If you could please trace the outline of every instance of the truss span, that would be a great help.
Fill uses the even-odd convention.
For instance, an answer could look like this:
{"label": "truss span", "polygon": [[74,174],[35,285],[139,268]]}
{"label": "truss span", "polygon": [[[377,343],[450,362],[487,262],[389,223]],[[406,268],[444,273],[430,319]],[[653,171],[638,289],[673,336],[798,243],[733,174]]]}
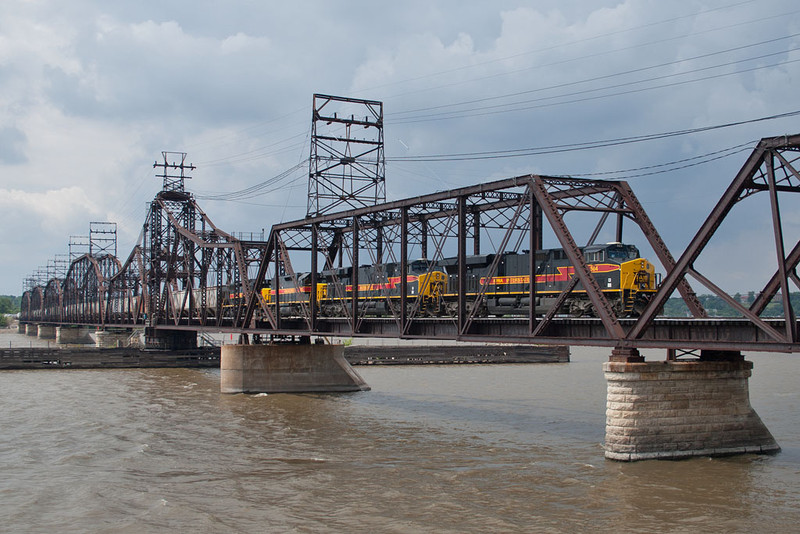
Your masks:
{"label": "truss span", "polygon": [[[685,250],[677,256],[671,252],[627,182],[527,175],[275,225],[265,241],[242,241],[218,229],[183,188],[165,189],[152,201],[141,238],[123,264],[114,258],[85,255],[72,263],[66,278],[29,291],[23,297],[22,321],[228,331],[261,334],[417,337],[555,344],[578,344],[620,347],[701,347],[735,350],[739,348],[799,352],[797,322],[788,296],[800,283],[795,271],[800,257],[800,241],[787,233],[778,201],[800,191],[800,135],[762,139]],[[769,217],[777,269],[747,307],[721,290],[712,273],[701,273],[694,263],[736,205],[759,195],[767,199],[759,214]],[[698,285],[722,298],[741,315],[737,320],[711,318],[694,292]],[[669,320],[659,316],[668,297],[680,295],[691,317]],[[784,316],[776,321],[761,317],[771,301],[779,301]],[[651,251],[652,258],[634,254],[627,236],[632,232],[637,243]],[[593,217],[593,231],[585,232],[585,216]],[[597,243],[601,236],[613,235],[611,246]],[[576,228],[572,215],[582,213],[581,228]],[[545,236],[556,244],[545,249]],[[612,254],[630,254],[621,261]]]}

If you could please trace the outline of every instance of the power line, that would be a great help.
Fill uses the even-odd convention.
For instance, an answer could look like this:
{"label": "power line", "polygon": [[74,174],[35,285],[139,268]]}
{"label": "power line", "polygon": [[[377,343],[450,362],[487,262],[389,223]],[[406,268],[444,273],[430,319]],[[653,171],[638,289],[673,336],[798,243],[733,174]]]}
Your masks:
{"label": "power line", "polygon": [[[296,171],[301,168],[307,166],[307,161],[301,161],[301,162],[273,177],[247,188],[240,190],[228,193],[197,195],[196,198],[205,200],[220,201],[234,201],[256,197],[271,193],[287,185],[282,183]],[[300,179],[295,178],[290,184]]]}
{"label": "power line", "polygon": [[[587,97],[535,105],[526,105],[531,103],[606,90],[668,78],[709,70],[747,61],[752,61],[760,58],[750,58],[748,59],[699,69],[675,75],[665,75],[637,81],[559,95],[498,105],[478,107],[470,109],[436,114],[418,118],[411,118],[394,121],[395,124],[426,122],[487,115],[550,107],[559,105],[572,104],[612,97],[633,94],[653,90],[727,77],[798,62],[800,59],[786,60],[735,71],[646,87]],[[787,50],[767,55],[765,57],[786,53]],[[800,48],[795,48],[790,50],[796,50]]]}
{"label": "power line", "polygon": [[197,150],[199,147],[211,145],[220,146],[225,146],[237,143],[240,141],[233,140],[223,143],[219,142],[227,139],[232,139],[247,133],[250,138],[265,136],[273,132],[270,130],[260,133],[257,132],[251,133],[250,132],[266,126],[276,122],[281,121],[307,109],[307,107],[305,107],[295,109],[279,116],[244,127],[211,139],[200,141],[189,145],[185,148]]}
{"label": "power line", "polygon": [[[551,49],[559,48],[569,44],[575,44],[598,39],[603,37],[626,33],[638,29],[646,28],[697,16],[703,14],[734,8],[742,5],[754,3],[752,0],[748,0],[676,17],[621,30],[561,44],[547,47],[538,50],[519,53],[499,59],[452,69],[448,72],[471,68],[488,63],[492,63]],[[298,138],[305,134],[298,133],[292,136],[284,138],[271,144],[248,151],[200,163],[210,167],[227,164],[235,164],[264,158],[284,152],[304,145],[294,144],[283,149],[264,152],[268,149],[279,146],[293,139]],[[466,116],[481,115],[489,113],[475,113],[480,111],[495,110],[490,113],[497,113],[517,111],[520,105],[537,101],[537,100],[512,103],[496,106],[501,108],[515,106],[511,109],[504,110],[493,107],[486,108],[482,107],[450,112],[451,115],[416,117],[411,116],[392,122],[398,124],[455,118],[459,116]],[[478,102],[496,100],[570,85],[569,83],[527,91],[452,104],[414,110],[408,110],[390,114],[396,117],[430,109],[438,109],[465,105]],[[633,70],[579,81],[574,83],[584,83],[670,65],[680,62],[676,61]],[[780,40],[789,37],[783,37],[763,42],[704,55],[691,58],[681,61],[687,61],[701,58]],[[258,125],[245,128],[239,131],[241,133],[284,119],[302,110],[298,109]],[[567,102],[556,102],[548,105],[557,105],[586,101],[581,99]],[[544,99],[563,98],[567,95],[561,95],[557,97],[549,97]],[[605,98],[617,95],[606,95],[593,98]],[[592,92],[604,90],[600,88],[587,91]],[[397,85],[405,82],[396,82],[388,85]],[[649,80],[642,80],[634,83],[644,83]],[[641,91],[649,90],[653,88],[642,88]],[[722,28],[700,32],[716,31]],[[529,107],[524,107],[520,109],[532,109]],[[611,86],[604,89],[609,89],[617,86]],[[573,95],[582,94],[579,92],[573,93]],[[751,19],[748,23],[756,22]],[[690,80],[683,83],[691,83]],[[425,77],[414,78],[420,79]]]}
{"label": "power line", "polygon": [[[607,176],[612,175],[625,175],[610,179],[615,180],[619,180],[665,173],[700,165],[728,157],[741,152],[749,150],[757,141],[752,140],[737,145],[695,156],[663,163],[628,169],[601,172],[583,173],[574,173],[567,175],[575,177]],[[627,174],[640,171],[650,171],[637,174]]]}
{"label": "power line", "polygon": [[[725,10],[747,4],[753,3],[754,0],[746,0],[739,2],[667,19],[584,38],[548,46],[477,63],[439,71],[434,73],[385,84],[375,86],[362,90],[369,91],[435,77],[447,76],[453,73],[529,55],[560,49],[572,45],[580,44],[600,39],[660,25],[718,11]],[[749,20],[735,25],[750,24],[758,21]],[[728,26],[714,30],[707,30],[712,31],[729,28]]]}
{"label": "power line", "polygon": [[[642,72],[729,53],[789,39],[800,36],[800,32],[789,35],[749,44],[667,62],[585,79],[571,82],[567,82],[539,88],[470,100],[465,101],[396,112],[390,114],[394,116],[400,116],[427,111],[461,106],[515,97],[549,90],[560,89],[571,86]],[[790,52],[798,49],[796,48],[790,49],[751,58],[738,60],[683,72],[673,75],[684,75],[692,73],[754,60]],[[626,82],[626,85],[630,83],[641,83],[664,78],[669,76],[661,76],[634,82]],[[582,94],[578,92],[559,95],[557,97]],[[470,110],[452,111],[451,113],[457,113]],[[614,88],[620,85],[612,85],[605,88]],[[496,106],[507,106],[515,104],[510,103]],[[594,91],[602,90],[603,88],[587,90]],[[489,108],[472,108],[472,110]]]}
{"label": "power line", "polygon": [[[605,51],[597,52],[582,56],[564,59],[544,64],[536,65],[514,70],[509,70],[466,80],[448,83],[404,92],[393,96],[404,96],[476,82],[525,71],[564,64],[586,59],[590,59],[615,53],[679,40],[692,36],[696,36],[730,29],[742,26],[750,27],[756,23],[783,18],[800,13],[800,9],[791,12],[777,14],[757,19],[750,19],[737,23],[657,40]],[[486,61],[452,70],[463,70],[528,54],[534,52],[527,52],[496,60]],[[539,52],[562,48],[562,46],[553,46],[534,51]],[[450,70],[446,70],[419,78],[431,77]],[[585,40],[580,40],[573,43],[565,43],[566,45],[583,42]],[[602,35],[597,37],[611,36],[616,33]],[[677,20],[684,17],[669,20]],[[588,38],[589,41],[595,38]]]}
{"label": "power line", "polygon": [[387,162],[394,161],[410,161],[419,162],[480,160],[518,157],[568,152],[608,147],[661,139],[755,123],[800,115],[800,110],[794,111],[752,119],[696,128],[619,138],[568,144],[507,150],[412,156],[386,157]]}
{"label": "power line", "polygon": [[283,144],[289,141],[299,138],[305,138],[307,135],[307,131],[287,137],[268,145],[244,152],[216,159],[198,163],[198,165],[209,167],[217,166],[230,163],[237,163],[249,161],[269,156],[283,151],[289,149],[295,148],[299,145],[295,143],[290,146],[271,152],[263,152],[266,150]]}
{"label": "power line", "polygon": [[[438,72],[434,75],[423,76],[374,87],[369,90],[382,87],[402,84],[407,82],[434,76],[445,75],[459,70],[470,69],[486,64],[495,63],[553,49],[563,48],[564,46],[588,42],[602,38],[627,33],[634,31],[694,17],[705,14],[726,10],[752,3],[755,0],[746,0],[697,12],[607,33],[515,54],[492,60]],[[266,146],[249,151],[199,163],[205,166],[215,166],[227,163],[237,163],[255,160],[275,154],[274,152],[260,154],[259,151],[279,145],[284,142],[298,137],[304,134],[297,134]],[[243,128],[217,138],[218,142],[238,135],[247,134],[251,137],[261,137],[272,132],[257,133],[252,131],[290,117],[307,108],[302,107],[263,122]],[[216,140],[208,140],[195,143],[189,147],[194,148],[199,146],[214,144]],[[746,21],[750,24],[764,19]],[[408,110],[398,114],[410,113],[416,110]],[[699,32],[716,31],[727,27]],[[221,146],[232,144],[232,142],[219,144]]]}

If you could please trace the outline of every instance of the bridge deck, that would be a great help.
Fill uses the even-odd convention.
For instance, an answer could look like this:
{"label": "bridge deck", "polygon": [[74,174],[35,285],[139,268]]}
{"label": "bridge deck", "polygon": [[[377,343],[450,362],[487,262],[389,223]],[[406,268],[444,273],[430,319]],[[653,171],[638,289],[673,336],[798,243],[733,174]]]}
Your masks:
{"label": "bridge deck", "polygon": [[[177,324],[161,325],[159,329],[289,336],[309,335],[318,336],[390,338],[498,342],[516,344],[559,345],[680,349],[753,350],[767,352],[800,352],[800,347],[796,344],[782,342],[779,335],[772,337],[745,318],[657,318],[641,338],[621,340],[608,334],[599,318],[555,318],[540,335],[532,336],[528,319],[523,317],[483,318],[474,319],[468,333],[460,335],[455,321],[450,318],[420,318],[413,321],[406,332],[401,333],[398,322],[391,318],[368,318],[361,319],[357,333],[352,331],[350,322],[345,318],[320,318],[314,331],[309,330],[305,321],[299,318],[283,318],[279,329],[272,328],[265,322],[258,323],[252,328],[242,329],[231,324],[203,326],[182,321]],[[763,322],[778,333],[785,329],[784,319],[767,319]],[[101,327],[144,328],[141,324],[102,325],[84,322],[81,326]],[[626,335],[631,332],[637,319],[619,319],[620,323]]]}

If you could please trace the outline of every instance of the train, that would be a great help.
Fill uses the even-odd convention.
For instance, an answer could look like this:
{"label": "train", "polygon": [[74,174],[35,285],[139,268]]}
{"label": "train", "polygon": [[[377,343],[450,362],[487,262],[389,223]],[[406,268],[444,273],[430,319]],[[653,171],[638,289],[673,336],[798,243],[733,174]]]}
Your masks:
{"label": "train", "polygon": [[[458,307],[459,277],[458,258],[447,258],[436,261],[421,259],[408,262],[405,274],[398,263],[385,263],[357,267],[359,314],[370,316],[396,316],[401,305],[402,277],[406,279],[408,313],[418,317],[456,316]],[[467,311],[481,317],[526,316],[530,315],[530,251],[466,256],[465,273]],[[581,249],[590,271],[618,317],[638,317],[658,288],[661,279],[653,264],[641,256],[637,246],[615,242],[602,245],[590,245]],[[277,291],[270,279],[262,290],[262,296],[267,306],[280,307],[281,316],[301,317],[307,314],[311,298],[315,299],[319,315],[323,317],[345,316],[351,313],[354,277],[352,266],[318,272],[316,290],[312,296],[311,273],[305,272],[279,277]],[[563,249],[553,248],[535,251],[535,315],[549,314],[559,304],[554,313],[576,317],[596,315],[584,286],[579,282],[568,296],[559,303],[559,297],[576,272]]]}
{"label": "train", "polygon": [[[408,262],[405,274],[399,262],[358,266],[358,311],[361,316],[398,317],[402,300],[403,277],[405,277],[407,317],[454,317],[458,314],[459,275],[458,258],[451,257],[435,261],[422,258]],[[467,256],[464,268],[466,278],[464,282],[467,312],[481,317],[526,316],[530,315],[530,251]],[[618,317],[637,317],[658,290],[661,280],[652,263],[642,257],[636,245],[609,243],[604,245],[591,245],[581,249],[591,273]],[[316,290],[312,289],[312,273],[304,272],[278,277],[276,288],[272,279],[266,281],[261,293],[265,305],[274,313],[279,305],[281,317],[305,317],[313,297],[320,317],[344,317],[352,314],[354,275],[352,266],[320,271],[316,276]],[[535,251],[534,263],[535,269],[535,315],[552,313],[577,317],[595,315],[594,307],[580,281],[565,298],[559,298],[574,276],[575,270],[563,249],[554,248]],[[169,291],[169,312],[185,317],[206,314],[210,317],[226,317],[245,304],[245,296],[236,284],[192,290],[192,307],[184,290]],[[140,296],[110,298],[107,313],[113,315],[141,308]],[[99,314],[100,304],[96,299],[86,302],[65,302],[65,311],[70,316]],[[49,316],[57,314],[41,298],[35,314]],[[260,306],[255,313],[261,315]]]}

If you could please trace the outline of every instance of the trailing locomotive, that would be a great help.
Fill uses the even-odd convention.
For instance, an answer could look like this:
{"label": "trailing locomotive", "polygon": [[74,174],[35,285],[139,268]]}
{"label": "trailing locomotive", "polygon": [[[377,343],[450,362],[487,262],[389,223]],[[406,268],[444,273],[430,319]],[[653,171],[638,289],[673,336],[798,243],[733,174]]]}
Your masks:
{"label": "trailing locomotive", "polygon": [[[466,256],[466,288],[468,308],[471,312],[480,293],[478,316],[528,315],[530,311],[530,252],[519,252]],[[636,246],[619,243],[583,247],[582,251],[592,274],[618,317],[638,316],[657,289],[660,280],[652,264],[640,256]],[[409,262],[406,277],[408,313],[418,316],[453,316],[457,311],[459,279],[457,258],[448,258],[435,262],[422,259]],[[402,274],[398,263],[388,263],[358,267],[358,310],[363,314],[377,316],[394,316],[400,307]],[[535,309],[537,316],[550,312],[576,272],[563,249],[546,249],[535,252]],[[320,316],[343,316],[352,309],[353,269],[349,267],[321,272],[317,278],[316,303]],[[310,273],[301,273],[294,276],[282,276],[279,281],[279,299],[281,316],[302,316],[309,303],[312,289]],[[583,286],[579,281],[555,313],[577,316],[593,315],[593,307]],[[261,291],[268,305],[275,305],[273,290],[269,285]]]}
{"label": "trailing locomotive", "polygon": [[[399,310],[401,297],[402,276],[400,263],[375,264],[358,267],[358,292],[360,312],[374,316],[391,316]],[[423,316],[443,316],[443,298],[447,276],[442,269],[424,260],[409,261],[406,276],[407,299],[410,309]],[[352,266],[333,270],[322,271],[318,277],[316,300],[321,316],[344,316],[351,307],[354,280]],[[310,273],[299,273],[294,276],[286,275],[279,278],[279,297],[281,314],[288,316],[303,315],[312,290]],[[264,287],[262,295],[268,304],[274,303],[272,287]]]}

